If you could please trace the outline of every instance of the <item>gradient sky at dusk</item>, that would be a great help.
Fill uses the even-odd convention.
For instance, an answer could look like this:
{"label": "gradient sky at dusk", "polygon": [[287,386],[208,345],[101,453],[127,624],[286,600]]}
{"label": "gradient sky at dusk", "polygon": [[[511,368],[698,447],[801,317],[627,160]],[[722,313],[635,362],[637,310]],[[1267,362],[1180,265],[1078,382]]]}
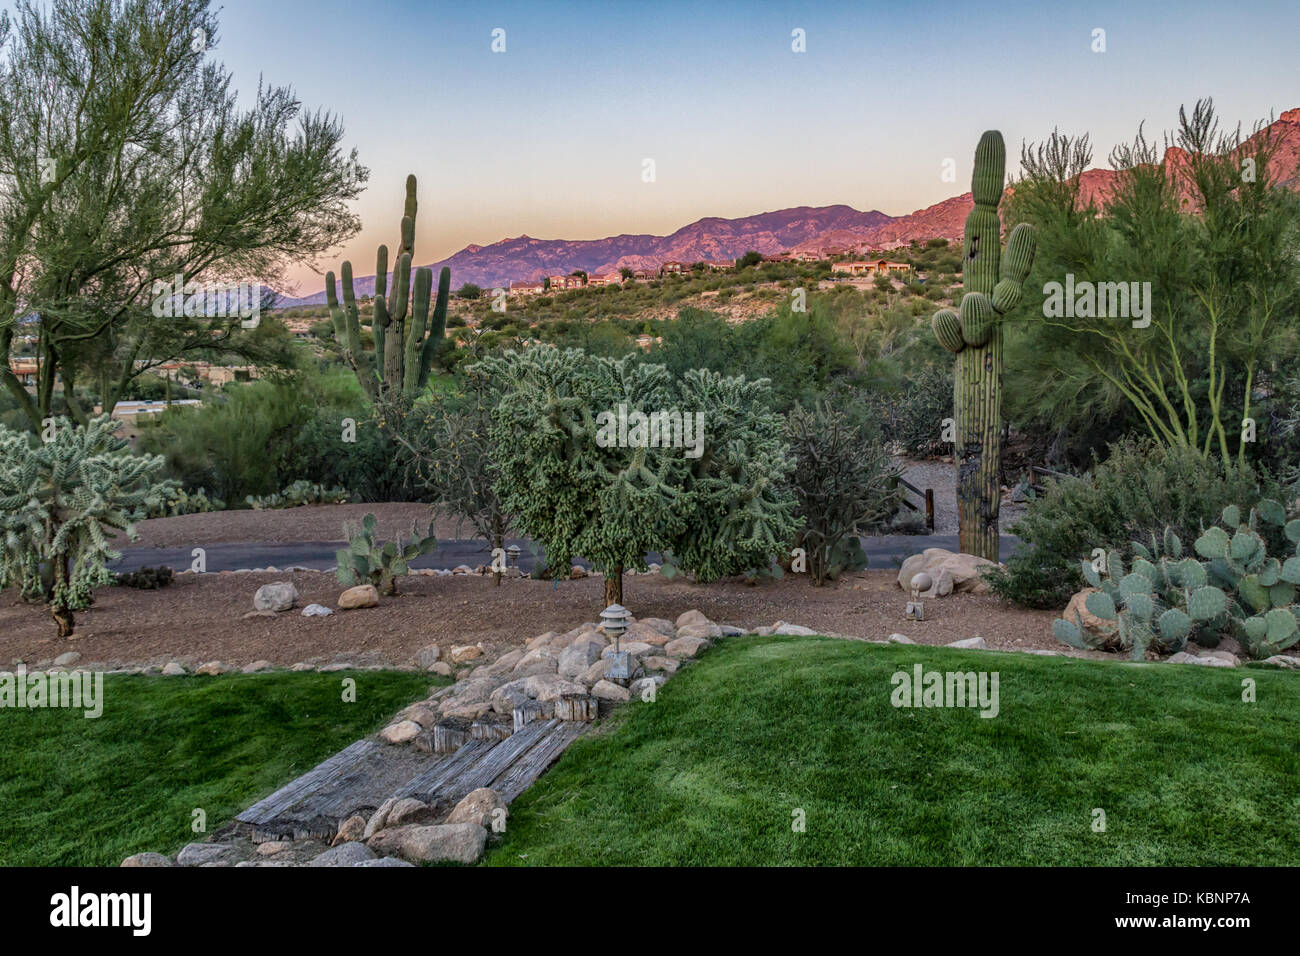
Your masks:
{"label": "gradient sky at dusk", "polygon": [[[471,243],[485,245],[512,236],[582,239],[625,233],[667,233],[704,216],[737,217],[790,206],[842,203],[899,216],[968,190],[972,148],[984,128],[1001,128],[1015,157],[1022,139],[1040,140],[1054,129],[1092,133],[1097,166],[1116,142],[1130,139],[1144,119],[1149,133],[1171,128],[1179,105],[1212,94],[1223,120],[1246,125],[1300,104],[1300,5],[1290,2],[1039,3],[841,2],[385,2],[226,0],[220,14],[223,36],[214,54],[234,72],[236,88],[251,95],[260,72],[272,84],[291,84],[308,108],[324,107],[339,115],[373,176],[357,207],[365,231],[319,266],[352,257],[359,275],[372,273],[376,245],[395,242],[405,174],[421,179],[416,259],[434,262]],[[321,279],[303,267],[291,271],[299,295],[318,291]],[[791,52],[791,30],[806,30],[807,53]],[[1092,30],[1105,28],[1107,52],[1091,52]],[[491,32],[506,29],[506,53],[491,52]],[[657,182],[641,182],[642,159],[656,161]],[[940,178],[946,157],[957,160],[957,184]]]}

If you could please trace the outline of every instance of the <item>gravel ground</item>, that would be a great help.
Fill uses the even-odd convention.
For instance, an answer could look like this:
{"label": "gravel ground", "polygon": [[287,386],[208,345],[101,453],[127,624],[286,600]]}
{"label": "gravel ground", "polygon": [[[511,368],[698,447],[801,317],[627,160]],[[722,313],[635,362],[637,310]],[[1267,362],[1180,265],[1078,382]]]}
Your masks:
{"label": "gravel ground", "polygon": [[[114,587],[98,591],[96,607],[78,614],[75,637],[59,642],[53,622],[42,608],[21,603],[12,589],[0,594],[0,665],[40,666],[69,649],[82,653],[78,666],[150,666],[177,660],[190,665],[215,660],[241,665],[263,659],[286,666],[299,662],[328,663],[344,658],[365,664],[408,665],[421,646],[481,643],[494,655],[549,630],[565,631],[596,618],[603,603],[603,581],[597,577],[553,583],[509,578],[497,588],[486,575],[403,578],[399,597],[383,599],[379,607],[307,619],[297,609],[269,618],[243,619],[258,586],[276,580],[293,580],[300,594],[300,607],[313,602],[333,606],[342,588],[331,574],[314,572],[181,574],[171,587],[153,592]],[[821,589],[793,577],[753,586],[738,580],[701,585],[651,574],[626,576],[624,603],[639,617],[673,618],[694,607],[715,621],[753,628],[783,620],[827,632],[879,640],[899,631],[919,643],[940,644],[978,635],[996,648],[1068,650],[1051,636],[1052,613],[1005,607],[995,597],[958,594],[926,602],[926,622],[904,620],[905,595],[897,587],[895,570],[866,571]]]}
{"label": "gravel ground", "polygon": [[[898,459],[904,470],[904,479],[920,489],[932,488],[935,493],[935,534],[958,534],[958,519],[956,507],[956,491],[957,469],[955,463],[948,459],[918,461],[907,459]],[[1004,492],[999,512],[999,532],[1004,535],[1012,534],[1010,528],[1025,512],[1025,504],[1010,502],[1010,492]]]}

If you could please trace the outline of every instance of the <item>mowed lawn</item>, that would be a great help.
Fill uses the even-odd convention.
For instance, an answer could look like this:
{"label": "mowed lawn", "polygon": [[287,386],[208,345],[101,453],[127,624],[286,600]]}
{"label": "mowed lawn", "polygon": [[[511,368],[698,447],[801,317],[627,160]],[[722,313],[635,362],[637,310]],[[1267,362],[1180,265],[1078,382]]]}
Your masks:
{"label": "mowed lawn", "polygon": [[[668,682],[654,703],[635,703],[569,749],[553,769],[512,805],[507,832],[485,861],[493,865],[1169,865],[1300,865],[1300,675],[1252,668],[1219,669],[1163,664],[1132,665],[1017,654],[864,644],[832,638],[745,638],[726,639]],[[891,674],[920,662],[928,671],[998,671],[1000,714],[985,720],[973,709],[904,709],[891,706]],[[1256,703],[1243,702],[1243,679],[1255,681]],[[1105,832],[1094,832],[1097,809],[1105,812]],[[806,832],[793,832],[796,811],[802,811]]]}
{"label": "mowed lawn", "polygon": [[[80,710],[0,710],[0,865],[118,865],[125,856],[147,850],[173,854],[187,842],[202,841],[241,810],[381,724],[404,705],[427,694],[431,675],[402,672],[369,672],[240,674],[215,677],[105,676],[102,717],[87,720]],[[190,831],[195,808],[205,811],[207,834]],[[343,678],[356,680],[355,704],[343,702]]]}

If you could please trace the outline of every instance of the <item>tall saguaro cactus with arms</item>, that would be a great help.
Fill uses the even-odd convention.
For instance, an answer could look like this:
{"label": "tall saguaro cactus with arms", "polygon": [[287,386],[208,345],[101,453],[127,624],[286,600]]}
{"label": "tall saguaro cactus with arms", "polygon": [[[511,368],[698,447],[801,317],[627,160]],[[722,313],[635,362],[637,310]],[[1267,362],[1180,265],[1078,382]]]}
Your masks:
{"label": "tall saguaro cactus with arms", "polygon": [[956,456],[959,466],[957,491],[960,551],[998,561],[1001,454],[1001,388],[1003,368],[1002,316],[1019,303],[1037,244],[1031,225],[1022,223],[1014,228],[1009,239],[1005,259],[1001,256],[999,207],[1005,179],[1005,145],[1000,131],[985,131],[976,149],[972,183],[974,207],[966,220],[963,255],[963,295],[959,313],[946,309],[934,313],[932,327],[940,345],[957,356],[954,386]]}
{"label": "tall saguaro cactus with arms", "polygon": [[391,297],[388,293],[388,246],[380,245],[377,255],[372,331],[374,339],[373,354],[363,348],[350,261],[342,264],[343,303],[340,308],[334,272],[326,273],[326,294],[336,340],[340,343],[360,382],[370,397],[401,397],[413,400],[427,384],[435,354],[444,340],[451,271],[445,266],[440,273],[436,300],[431,315],[432,268],[416,268],[412,287],[412,259],[414,248],[414,226],[417,207],[415,175],[406,179],[406,197]]}

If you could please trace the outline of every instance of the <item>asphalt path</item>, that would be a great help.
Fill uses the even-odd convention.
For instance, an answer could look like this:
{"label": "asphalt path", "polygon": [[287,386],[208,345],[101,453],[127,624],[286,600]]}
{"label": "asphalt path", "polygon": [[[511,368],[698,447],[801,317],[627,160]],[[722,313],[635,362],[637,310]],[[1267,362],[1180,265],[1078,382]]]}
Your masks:
{"label": "asphalt path", "polygon": [[[203,547],[206,572],[273,567],[284,569],[293,566],[323,570],[334,567],[342,542],[293,542],[289,543],[214,543]],[[897,567],[908,556],[933,547],[958,551],[957,535],[866,537],[861,539],[868,558],[868,567],[874,569]],[[461,540],[442,541],[436,550],[411,562],[413,568],[451,569],[463,564],[472,567],[491,562],[490,550],[482,540]],[[190,568],[195,560],[192,548],[125,548],[121,559],[109,565],[113,570],[127,571],[166,564],[178,572]],[[518,566],[526,572],[533,571],[536,561],[527,539],[507,539],[507,545],[519,545]],[[1018,542],[1012,535],[1000,538],[1000,557],[1005,561]],[[590,569],[590,562],[575,558],[574,563]],[[652,553],[646,556],[648,561],[659,561],[659,555]]]}

